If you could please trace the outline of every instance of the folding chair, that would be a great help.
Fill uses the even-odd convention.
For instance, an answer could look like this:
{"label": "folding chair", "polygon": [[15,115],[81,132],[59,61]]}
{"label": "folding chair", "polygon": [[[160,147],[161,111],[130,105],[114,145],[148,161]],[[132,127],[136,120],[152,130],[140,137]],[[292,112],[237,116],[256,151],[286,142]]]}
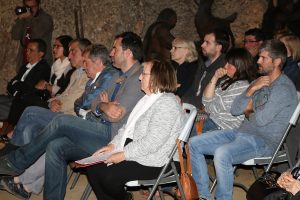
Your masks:
{"label": "folding chair", "polygon": [[[288,162],[290,169],[293,165],[292,164],[291,157],[290,159],[289,154],[287,146],[285,145],[285,141],[289,133],[292,126],[295,126],[299,117],[300,111],[300,103],[299,101],[298,105],[295,110],[289,121],[289,123],[276,149],[271,157],[259,157],[248,160],[241,164],[241,165],[250,166],[263,165],[267,166],[264,171],[267,172],[271,169],[272,164],[277,163]],[[242,184],[238,183],[234,183],[234,185],[240,187],[247,192],[248,188]],[[217,182],[215,178],[210,189],[210,192],[212,192]],[[258,178],[257,174],[253,173],[256,179]],[[236,170],[237,166],[234,166],[234,171]]]}
{"label": "folding chair", "polygon": [[[151,180],[139,180],[131,181],[126,183],[126,187],[137,187],[144,186],[149,188],[150,187],[151,188],[150,193],[147,199],[150,200],[154,195],[157,189],[158,187],[158,189],[161,199],[165,199],[160,189],[160,185],[162,185],[170,183],[174,183],[176,182],[181,193],[181,194],[184,194],[183,191],[182,187],[180,183],[179,176],[173,160],[173,156],[174,156],[177,150],[177,147],[175,143],[172,151],[167,162],[166,162],[157,179]],[[185,125],[181,133],[178,138],[179,140],[182,144],[187,142],[194,122],[195,117],[197,113],[196,108],[192,105],[184,103],[183,105],[183,109],[187,110],[187,115],[188,117]],[[167,171],[167,167],[168,169],[169,165],[171,165],[171,169],[168,173]],[[185,200],[184,195],[181,195],[181,199]]]}
{"label": "folding chair", "polygon": [[[126,183],[125,187],[140,187],[142,186],[151,187],[150,193],[147,199],[149,200],[153,197],[155,193],[157,188],[160,188],[160,185],[171,183],[175,183],[176,182],[178,186],[181,193],[182,194],[184,194],[182,187],[180,183],[178,174],[173,160],[173,156],[174,156],[177,150],[177,148],[176,143],[175,143],[171,153],[169,156],[169,158],[165,164],[159,175],[157,179],[151,180],[137,180],[131,181]],[[184,103],[183,105],[183,109],[185,110],[187,115],[187,119],[184,127],[181,133],[178,138],[181,143],[186,143],[188,140],[197,112],[196,107],[190,104]],[[81,200],[87,200],[92,190],[91,186],[88,184],[85,189],[83,194],[81,198]],[[159,190],[159,191],[161,199],[164,199],[163,195],[160,189]],[[171,166],[171,171],[167,172],[166,171],[170,164]],[[185,200],[184,195],[181,195],[181,199]]]}

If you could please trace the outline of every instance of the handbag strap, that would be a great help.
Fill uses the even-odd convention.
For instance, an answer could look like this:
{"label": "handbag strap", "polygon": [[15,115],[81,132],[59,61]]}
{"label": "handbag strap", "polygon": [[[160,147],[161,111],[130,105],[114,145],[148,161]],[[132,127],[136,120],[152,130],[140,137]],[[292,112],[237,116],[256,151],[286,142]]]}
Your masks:
{"label": "handbag strap", "polygon": [[179,156],[180,163],[181,173],[184,173],[185,171],[183,158],[182,154],[182,150],[180,142],[178,138],[177,138],[176,142]]}
{"label": "handbag strap", "polygon": [[[192,174],[192,169],[190,156],[189,147],[188,143],[187,142],[185,147],[186,151],[187,161],[186,165],[187,169],[186,173],[190,175]],[[176,142],[177,143],[177,147],[179,155],[180,164],[181,172],[184,173],[185,171],[184,163],[182,154],[182,150],[181,145],[179,139],[177,139]]]}
{"label": "handbag strap", "polygon": [[187,165],[186,163],[187,168],[187,172],[190,176],[192,173],[192,169],[190,156],[189,147],[188,143],[186,143],[185,150],[186,148],[187,161]]}

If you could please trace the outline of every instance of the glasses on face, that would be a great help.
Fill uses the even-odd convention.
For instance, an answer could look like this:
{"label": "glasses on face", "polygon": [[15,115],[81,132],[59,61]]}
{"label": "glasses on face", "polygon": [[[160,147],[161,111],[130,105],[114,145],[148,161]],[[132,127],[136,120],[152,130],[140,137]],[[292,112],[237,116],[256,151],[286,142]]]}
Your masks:
{"label": "glasses on face", "polygon": [[53,50],[54,48],[58,48],[62,47],[62,45],[58,45],[54,44],[53,46]]}
{"label": "glasses on face", "polygon": [[142,76],[151,75],[151,73],[148,73],[142,72]]}
{"label": "glasses on face", "polygon": [[75,48],[73,49],[69,49],[69,54],[73,54],[73,55],[77,53],[77,49]]}
{"label": "glasses on face", "polygon": [[258,42],[260,41],[252,40],[243,40],[244,45],[246,43],[253,43]]}
{"label": "glasses on face", "polygon": [[187,47],[176,46],[172,46],[172,49],[176,50],[181,48],[185,48]]}
{"label": "glasses on face", "polygon": [[34,52],[38,52],[38,50],[30,48],[26,48],[26,51],[30,53]]}

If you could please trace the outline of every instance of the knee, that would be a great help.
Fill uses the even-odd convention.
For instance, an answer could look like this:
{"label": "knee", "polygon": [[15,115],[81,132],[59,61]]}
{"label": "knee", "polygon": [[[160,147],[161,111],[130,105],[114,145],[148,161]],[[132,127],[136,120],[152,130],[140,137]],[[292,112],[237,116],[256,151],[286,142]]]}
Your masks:
{"label": "knee", "polygon": [[216,167],[218,166],[222,166],[226,164],[228,165],[228,164],[232,165],[232,155],[225,149],[221,147],[217,149],[216,150],[214,156],[214,163]]}
{"label": "knee", "polygon": [[58,126],[64,126],[62,125],[70,124],[71,123],[71,119],[75,116],[68,115],[60,114],[56,116],[55,116],[52,121],[51,123],[54,124]]}
{"label": "knee", "polygon": [[56,162],[60,162],[60,159],[63,157],[65,144],[64,144],[62,140],[57,139],[52,141],[47,145],[46,152],[46,161],[52,162],[52,161]]}
{"label": "knee", "polygon": [[202,152],[202,148],[205,146],[201,144],[201,138],[200,136],[196,136],[191,138],[190,138],[189,142],[189,146],[191,154],[200,153]]}

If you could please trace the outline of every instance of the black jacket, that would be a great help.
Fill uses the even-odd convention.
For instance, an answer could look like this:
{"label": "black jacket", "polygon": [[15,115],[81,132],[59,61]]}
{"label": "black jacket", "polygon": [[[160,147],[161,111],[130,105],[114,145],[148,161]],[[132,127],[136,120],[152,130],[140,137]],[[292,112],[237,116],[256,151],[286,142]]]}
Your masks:
{"label": "black jacket", "polygon": [[41,59],[28,74],[23,82],[22,83],[21,79],[23,75],[27,70],[26,65],[23,65],[20,69],[16,76],[8,83],[7,87],[7,91],[10,95],[15,96],[15,95],[28,94],[34,93],[36,91],[35,86],[40,80],[44,80],[48,81],[50,76],[51,69],[47,62],[43,59]]}

